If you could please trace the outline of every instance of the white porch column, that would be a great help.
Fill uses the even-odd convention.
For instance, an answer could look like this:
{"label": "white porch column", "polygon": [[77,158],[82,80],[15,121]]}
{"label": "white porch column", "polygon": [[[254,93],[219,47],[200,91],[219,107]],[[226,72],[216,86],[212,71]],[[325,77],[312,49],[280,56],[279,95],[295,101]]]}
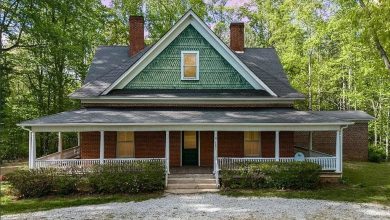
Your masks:
{"label": "white porch column", "polygon": [[312,153],[313,147],[313,133],[311,130],[309,133],[309,156],[310,158]]}
{"label": "white porch column", "polygon": [[29,158],[28,163],[29,169],[32,169],[32,153],[33,155],[32,148],[32,133],[33,132],[29,131],[29,149],[28,147],[29,151]]}
{"label": "white porch column", "polygon": [[166,170],[167,174],[171,173],[169,171],[170,159],[169,161],[170,151],[170,142],[169,144],[170,140],[169,138],[170,132],[168,131],[166,131],[166,136],[165,151],[166,166]]}
{"label": "white porch column", "polygon": [[213,152],[214,158],[214,163],[213,172],[215,175],[218,171],[218,131],[214,131],[214,154]]}
{"label": "white porch column", "polygon": [[100,131],[100,164],[103,164],[104,162],[104,131]]}
{"label": "white porch column", "polygon": [[279,161],[280,160],[280,156],[279,143],[279,131],[275,131],[275,161]]}
{"label": "white porch column", "polygon": [[77,132],[77,146],[80,146],[80,141],[81,143],[80,136],[80,132]]}
{"label": "white porch column", "polygon": [[341,152],[340,135],[340,130],[337,130],[336,135],[336,172],[339,173],[341,172]]}
{"label": "white porch column", "polygon": [[62,136],[61,132],[58,132],[58,152],[62,152]]}
{"label": "white porch column", "polygon": [[35,132],[31,132],[31,167],[29,168],[33,169],[35,168],[36,152],[36,134]]}

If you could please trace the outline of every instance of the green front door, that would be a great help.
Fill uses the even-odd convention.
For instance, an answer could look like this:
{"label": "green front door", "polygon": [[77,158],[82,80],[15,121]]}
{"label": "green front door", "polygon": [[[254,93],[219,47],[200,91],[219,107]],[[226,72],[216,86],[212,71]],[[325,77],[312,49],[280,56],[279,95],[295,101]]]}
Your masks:
{"label": "green front door", "polygon": [[182,134],[182,165],[185,166],[198,166],[198,132],[194,131],[183,131]]}

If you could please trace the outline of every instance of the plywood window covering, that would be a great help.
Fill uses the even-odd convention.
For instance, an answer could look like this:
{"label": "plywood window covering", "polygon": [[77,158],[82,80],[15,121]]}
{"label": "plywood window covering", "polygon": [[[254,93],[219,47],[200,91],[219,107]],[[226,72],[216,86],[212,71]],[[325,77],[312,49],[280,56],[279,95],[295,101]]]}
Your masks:
{"label": "plywood window covering", "polygon": [[120,131],[118,132],[117,133],[117,146],[116,153],[118,158],[129,158],[134,157],[134,132],[128,131]]}
{"label": "plywood window covering", "polygon": [[195,149],[197,148],[196,143],[197,145],[196,136],[197,138],[196,131],[184,131],[183,137],[184,139],[184,144],[183,148],[186,149]]}
{"label": "plywood window covering", "polygon": [[184,80],[199,80],[199,52],[197,51],[182,51],[181,58],[181,79]]}
{"label": "plywood window covering", "polygon": [[244,156],[249,157],[257,157],[261,156],[261,134],[260,132],[252,131],[247,131],[245,132],[244,133]]}

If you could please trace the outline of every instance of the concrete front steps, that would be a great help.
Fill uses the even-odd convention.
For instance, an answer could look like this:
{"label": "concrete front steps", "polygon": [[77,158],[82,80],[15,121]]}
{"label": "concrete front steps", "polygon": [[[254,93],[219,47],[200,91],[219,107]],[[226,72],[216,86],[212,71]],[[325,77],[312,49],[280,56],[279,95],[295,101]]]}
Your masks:
{"label": "concrete front steps", "polygon": [[168,177],[168,183],[166,191],[168,193],[181,194],[192,193],[196,193],[215,192],[219,191],[214,176],[211,174],[170,174]]}

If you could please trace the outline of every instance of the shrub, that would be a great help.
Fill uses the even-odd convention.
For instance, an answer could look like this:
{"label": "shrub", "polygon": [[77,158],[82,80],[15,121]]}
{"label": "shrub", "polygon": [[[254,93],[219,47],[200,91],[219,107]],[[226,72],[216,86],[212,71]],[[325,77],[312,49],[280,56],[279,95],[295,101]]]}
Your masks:
{"label": "shrub", "polygon": [[53,174],[54,170],[50,169],[38,169],[34,170],[18,170],[14,172],[7,175],[7,179],[15,190],[17,190],[18,194],[23,197],[39,197],[44,196],[49,194],[53,188]]}
{"label": "shrub", "polygon": [[52,188],[53,193],[63,195],[67,195],[72,194],[78,192],[76,185],[80,180],[81,177],[80,177],[73,175],[58,173],[53,179],[53,190]]}
{"label": "shrub", "polygon": [[93,172],[88,174],[88,180],[90,184],[91,189],[95,192],[100,193],[127,193],[148,192],[160,190],[164,189],[164,166],[158,163],[139,163],[137,164],[113,165],[102,165],[94,167]]}
{"label": "shrub", "polygon": [[42,197],[50,194],[55,195],[65,195],[77,193],[127,193],[150,192],[164,189],[164,176],[165,178],[164,166],[158,163],[135,163],[137,164],[113,165],[97,165],[93,167],[93,172],[85,173],[81,170],[72,168],[68,169],[49,169],[19,170],[7,175],[7,179],[20,196],[25,197]]}
{"label": "shrub", "polygon": [[268,163],[253,163],[241,165],[238,170],[221,170],[221,183],[223,188],[250,188],[254,189],[258,188],[299,189],[306,189],[315,188],[319,183],[319,177],[321,170],[320,165],[309,162],[291,162],[287,163],[272,162]]}
{"label": "shrub", "polygon": [[378,163],[382,162],[386,160],[386,154],[384,148],[380,147],[376,147],[372,145],[370,145],[368,149],[368,159],[370,162],[374,162]]}

